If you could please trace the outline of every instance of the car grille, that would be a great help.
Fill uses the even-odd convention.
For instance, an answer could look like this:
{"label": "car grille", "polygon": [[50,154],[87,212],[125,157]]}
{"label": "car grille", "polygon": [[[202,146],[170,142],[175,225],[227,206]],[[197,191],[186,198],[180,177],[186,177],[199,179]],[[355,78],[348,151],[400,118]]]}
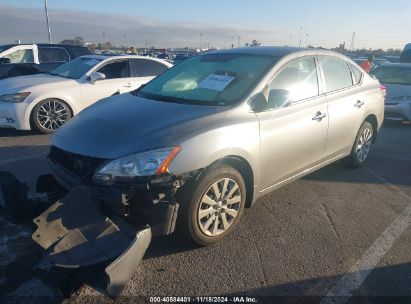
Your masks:
{"label": "car grille", "polygon": [[[106,159],[90,157],[65,151],[54,146],[50,148],[49,158],[51,161],[60,166],[70,173],[72,175],[82,180],[86,179],[91,178],[98,166],[107,160]],[[59,174],[56,172],[57,176]]]}

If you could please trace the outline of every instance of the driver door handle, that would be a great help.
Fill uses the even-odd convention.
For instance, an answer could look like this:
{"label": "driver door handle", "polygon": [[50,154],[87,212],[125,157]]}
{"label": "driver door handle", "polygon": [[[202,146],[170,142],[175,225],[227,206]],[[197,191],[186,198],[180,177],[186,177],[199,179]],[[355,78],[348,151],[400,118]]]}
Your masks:
{"label": "driver door handle", "polygon": [[123,85],[123,87],[130,88],[132,87],[132,84],[131,83],[127,83]]}
{"label": "driver door handle", "polygon": [[320,121],[327,116],[326,115],[325,113],[321,113],[319,110],[314,117],[311,119],[316,121]]}
{"label": "driver door handle", "polygon": [[357,101],[354,105],[355,107],[360,108],[366,103],[362,102],[364,101],[358,100]]}

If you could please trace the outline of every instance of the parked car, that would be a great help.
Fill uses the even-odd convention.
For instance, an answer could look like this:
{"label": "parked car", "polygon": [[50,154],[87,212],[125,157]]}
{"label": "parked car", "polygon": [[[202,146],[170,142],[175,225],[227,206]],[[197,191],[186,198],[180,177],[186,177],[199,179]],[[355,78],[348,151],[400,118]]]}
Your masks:
{"label": "parked car", "polygon": [[405,45],[403,50],[400,56],[400,60],[399,61],[403,63],[411,63],[411,43],[409,43]]}
{"label": "parked car", "polygon": [[110,56],[88,55],[79,57],[59,66],[47,74],[30,75],[0,80],[0,127],[14,128],[20,130],[30,130],[34,128],[45,133],[53,132],[82,110],[102,98],[131,91],[137,88],[168,69],[172,65],[166,61],[138,56]]}
{"label": "parked car", "polygon": [[0,46],[0,79],[1,79],[23,75],[28,75],[48,72],[60,65],[79,56],[91,54],[87,47],[51,44],[11,44]]}
{"label": "parked car", "polygon": [[128,219],[129,224],[146,222],[153,225],[148,209],[165,210],[167,215],[162,218],[167,231],[173,231],[174,227],[196,243],[206,245],[219,241],[233,230],[239,221],[245,207],[250,207],[259,197],[292,181],[344,157],[347,163],[355,167],[361,166],[366,159],[383,121],[384,113],[384,91],[378,80],[363,72],[353,61],[342,55],[330,51],[314,49],[310,50],[286,47],[254,47],[214,51],[191,58],[174,67],[132,93],[107,98],[86,109],[72,121],[58,130],[52,137],[49,158],[53,174],[62,186],[68,189],[84,184],[97,195],[95,208],[103,208]]}
{"label": "parked car", "polygon": [[[390,61],[384,58],[383,58],[377,57],[379,58],[375,58],[371,65],[372,67],[373,68],[380,65],[390,63]],[[354,58],[353,61],[360,65],[365,61],[368,59],[365,57],[356,57],[358,58]]]}
{"label": "parked car", "polygon": [[391,63],[395,63],[400,61],[400,56],[390,55],[386,55],[381,57],[387,60]]}
{"label": "parked car", "polygon": [[374,69],[370,72],[386,87],[387,93],[385,104],[385,118],[393,120],[406,120],[411,121],[411,63],[393,63],[389,64],[385,64]]}
{"label": "parked car", "polygon": [[177,53],[176,55],[175,53],[173,60],[173,64],[176,65],[192,57],[191,55],[183,53]]}

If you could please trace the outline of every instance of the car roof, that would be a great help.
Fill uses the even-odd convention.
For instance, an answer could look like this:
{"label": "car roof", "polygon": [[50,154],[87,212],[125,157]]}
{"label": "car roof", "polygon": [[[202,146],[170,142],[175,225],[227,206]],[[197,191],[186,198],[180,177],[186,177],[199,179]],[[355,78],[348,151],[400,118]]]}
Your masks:
{"label": "car roof", "polygon": [[166,63],[166,65],[170,65],[170,62],[169,62],[165,60],[152,57],[141,56],[137,55],[95,55],[91,54],[93,55],[84,55],[79,57],[82,58],[86,58],[102,60],[111,59],[109,58],[118,59],[144,59],[148,60],[147,59],[160,62],[162,63]]}
{"label": "car roof", "polygon": [[288,54],[293,52],[307,50],[305,49],[296,47],[278,46],[257,46],[255,47],[246,47],[236,48],[217,50],[205,53],[203,54],[231,54],[252,55],[269,56],[278,57],[282,57]]}
{"label": "car roof", "polygon": [[80,46],[66,45],[58,44],[40,43],[23,43],[19,44],[10,44],[0,45],[2,47],[9,47],[20,46],[36,45],[39,47],[54,47],[71,48],[87,48],[84,46]]}
{"label": "car roof", "polygon": [[284,57],[290,54],[298,53],[300,55],[329,55],[337,57],[343,57],[349,59],[349,58],[343,55],[326,49],[310,48],[304,48],[284,46],[257,46],[255,47],[247,47],[226,49],[213,51],[201,54],[201,55],[216,54],[227,54],[250,55],[265,56],[280,57]]}

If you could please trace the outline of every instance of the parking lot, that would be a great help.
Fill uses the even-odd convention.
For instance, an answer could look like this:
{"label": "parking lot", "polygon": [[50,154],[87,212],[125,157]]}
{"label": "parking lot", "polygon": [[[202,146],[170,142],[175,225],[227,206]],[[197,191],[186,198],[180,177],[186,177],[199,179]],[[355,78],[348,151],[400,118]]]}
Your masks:
{"label": "parking lot", "polygon": [[[411,125],[391,122],[384,125],[365,165],[359,169],[347,169],[339,162],[284,187],[260,199],[252,209],[248,209],[236,231],[223,241],[207,248],[194,247],[177,236],[158,238],[154,239],[133,279],[127,286],[124,292],[125,296],[147,299],[151,296],[193,296],[246,295],[258,297],[263,301],[272,301],[264,296],[276,297],[278,301],[290,296],[307,301],[320,302],[324,295],[334,296],[336,301],[346,302],[350,295],[354,296],[349,301],[354,302],[359,297],[387,297],[378,299],[385,301],[411,301],[411,166]],[[67,301],[57,292],[54,285],[37,277],[32,268],[39,256],[36,246],[31,240],[31,228],[27,226],[16,226],[0,218],[0,228],[3,232],[0,241],[0,295],[7,295],[7,300],[22,300],[21,296],[29,296],[32,302],[44,303],[45,297],[51,302]],[[48,171],[45,157],[48,149],[48,136],[0,129],[0,170],[11,172],[33,187],[37,175]],[[69,301],[86,301],[92,297],[100,297],[99,301],[110,301],[99,289],[83,286]]]}

